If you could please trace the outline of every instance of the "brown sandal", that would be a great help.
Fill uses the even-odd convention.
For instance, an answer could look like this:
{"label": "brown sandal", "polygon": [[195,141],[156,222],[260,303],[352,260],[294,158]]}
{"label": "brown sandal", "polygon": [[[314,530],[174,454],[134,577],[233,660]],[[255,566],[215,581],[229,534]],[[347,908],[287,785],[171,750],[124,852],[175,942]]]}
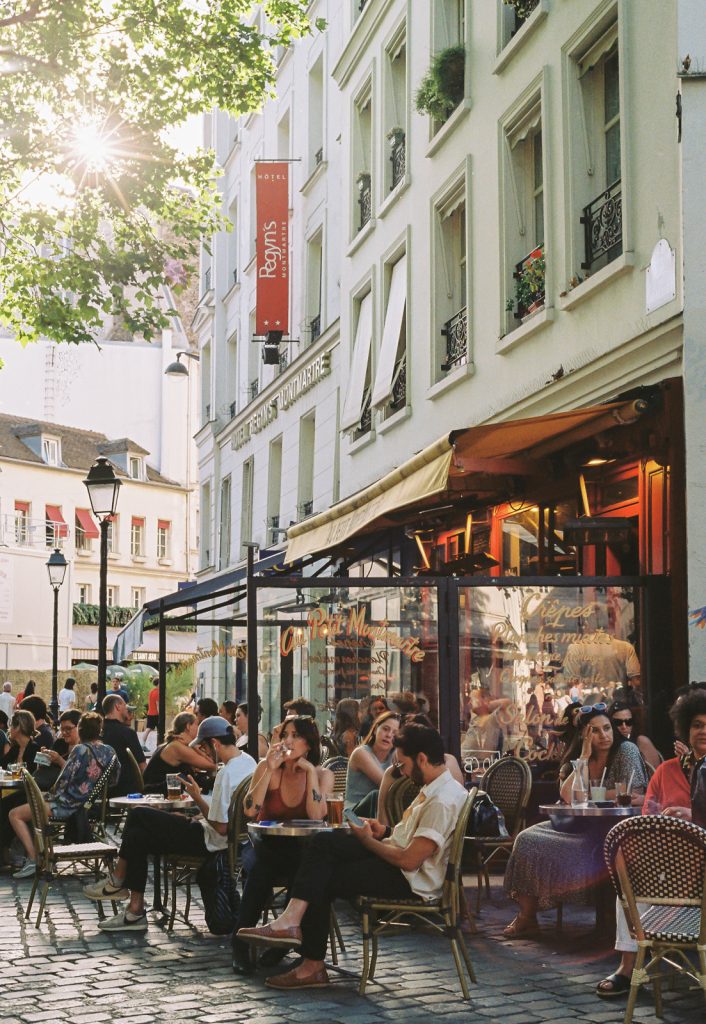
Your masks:
{"label": "brown sandal", "polygon": [[506,938],[515,939],[536,937],[539,933],[540,929],[536,921],[532,923],[523,922],[519,915],[508,925],[504,928],[502,933]]}

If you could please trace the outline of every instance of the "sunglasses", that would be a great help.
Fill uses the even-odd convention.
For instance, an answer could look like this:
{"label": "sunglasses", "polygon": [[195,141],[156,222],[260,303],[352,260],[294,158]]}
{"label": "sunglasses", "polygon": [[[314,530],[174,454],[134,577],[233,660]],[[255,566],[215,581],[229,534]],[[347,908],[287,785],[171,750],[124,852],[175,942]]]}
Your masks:
{"label": "sunglasses", "polygon": [[632,726],[634,721],[632,717],[623,719],[613,718],[614,724],[619,727],[622,726]]}
{"label": "sunglasses", "polygon": [[605,711],[607,707],[606,702],[601,702],[596,704],[583,706],[580,709],[580,713],[584,715],[589,714],[593,712],[598,712]]}

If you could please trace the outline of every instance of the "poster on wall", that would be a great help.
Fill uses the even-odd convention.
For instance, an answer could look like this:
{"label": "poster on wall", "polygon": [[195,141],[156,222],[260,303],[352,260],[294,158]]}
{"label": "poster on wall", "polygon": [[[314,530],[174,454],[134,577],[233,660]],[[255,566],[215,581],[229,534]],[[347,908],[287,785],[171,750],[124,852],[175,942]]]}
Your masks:
{"label": "poster on wall", "polygon": [[8,623],[12,621],[13,613],[13,563],[9,555],[0,555],[0,623]]}
{"label": "poster on wall", "polygon": [[289,334],[288,314],[289,272],[288,206],[289,202],[289,164],[284,162],[257,162],[256,167],[256,243],[257,265],[256,332],[257,336],[266,336],[271,330]]}

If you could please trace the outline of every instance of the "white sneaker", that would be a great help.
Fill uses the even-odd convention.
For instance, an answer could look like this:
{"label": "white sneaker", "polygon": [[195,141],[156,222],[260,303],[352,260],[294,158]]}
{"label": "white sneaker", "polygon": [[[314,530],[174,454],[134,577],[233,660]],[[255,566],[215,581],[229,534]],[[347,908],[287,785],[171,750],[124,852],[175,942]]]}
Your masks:
{"label": "white sneaker", "polygon": [[113,932],[122,931],[145,932],[148,928],[148,923],[146,913],[134,920],[128,920],[126,911],[123,910],[114,916],[106,919],[99,922],[98,927],[100,930]]}
{"label": "white sneaker", "polygon": [[117,886],[112,883],[109,875],[97,882],[91,883],[83,887],[83,894],[88,898],[94,900],[124,900],[129,898],[130,894],[129,890],[119,885]]}
{"label": "white sneaker", "polygon": [[36,864],[34,860],[26,859],[20,868],[13,873],[12,877],[16,879],[23,879],[33,877],[36,873]]}

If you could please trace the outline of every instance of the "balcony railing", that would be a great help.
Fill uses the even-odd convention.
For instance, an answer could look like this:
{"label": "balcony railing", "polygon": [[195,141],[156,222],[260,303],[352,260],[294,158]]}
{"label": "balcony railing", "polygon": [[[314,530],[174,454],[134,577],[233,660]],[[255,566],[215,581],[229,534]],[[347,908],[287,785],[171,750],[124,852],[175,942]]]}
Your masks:
{"label": "balcony railing", "polygon": [[230,419],[235,418],[237,410],[236,402],[232,402],[229,406],[229,413]]}
{"label": "balcony railing", "polygon": [[250,401],[253,401],[258,396],[259,390],[259,380],[255,379],[249,383],[248,388],[248,396]]}
{"label": "balcony railing", "polygon": [[446,337],[446,357],[441,366],[442,372],[447,372],[453,368],[466,362],[467,356],[467,307],[464,307],[449,320],[445,324],[441,331],[442,336]]}
{"label": "balcony railing", "polygon": [[279,374],[283,373],[287,368],[289,364],[289,359],[288,355],[286,351],[279,354]]}
{"label": "balcony railing", "polygon": [[514,315],[515,319],[520,320],[540,309],[545,303],[545,263],[544,248],[543,244],[536,247],[526,256],[515,265],[513,276],[515,283],[515,304]]}
{"label": "balcony railing", "polygon": [[315,167],[318,167],[323,161],[323,147],[321,147],[315,152],[314,159]]}
{"label": "balcony railing", "polygon": [[391,145],[390,159],[392,167],[391,180],[391,191],[395,189],[405,176],[406,162],[406,139],[404,134],[394,136]]}
{"label": "balcony railing", "polygon": [[42,549],[50,547],[62,547],[69,536],[69,527],[43,519],[35,519],[10,512],[0,516],[0,546]]}
{"label": "balcony railing", "polygon": [[580,221],[584,225],[585,243],[585,261],[581,265],[582,269],[592,270],[600,260],[605,265],[622,254],[622,207],[621,180],[619,179],[584,208]]}
{"label": "balcony railing", "polygon": [[313,514],[313,499],[302,502],[297,506],[298,516],[299,520],[305,519]]}
{"label": "balcony railing", "polygon": [[399,361],[396,365],[393,375],[392,390],[388,405],[391,412],[396,412],[405,407],[407,400],[406,373],[406,353],[404,353]]}
{"label": "balcony railing", "polygon": [[312,343],[317,340],[321,333],[321,320],[320,313],[310,319],[310,335]]}
{"label": "balcony railing", "polygon": [[365,391],[362,404],[361,415],[358,427],[355,432],[354,437],[361,437],[370,432],[372,425],[372,391],[369,386]]}
{"label": "balcony railing", "polygon": [[372,201],[371,178],[369,173],[364,172],[359,175],[358,180],[358,188],[359,194],[358,203],[360,210],[360,216],[359,229],[362,229],[370,221],[372,212]]}
{"label": "balcony railing", "polygon": [[366,6],[367,0],[359,0],[358,6],[358,10],[361,14],[365,7]]}

